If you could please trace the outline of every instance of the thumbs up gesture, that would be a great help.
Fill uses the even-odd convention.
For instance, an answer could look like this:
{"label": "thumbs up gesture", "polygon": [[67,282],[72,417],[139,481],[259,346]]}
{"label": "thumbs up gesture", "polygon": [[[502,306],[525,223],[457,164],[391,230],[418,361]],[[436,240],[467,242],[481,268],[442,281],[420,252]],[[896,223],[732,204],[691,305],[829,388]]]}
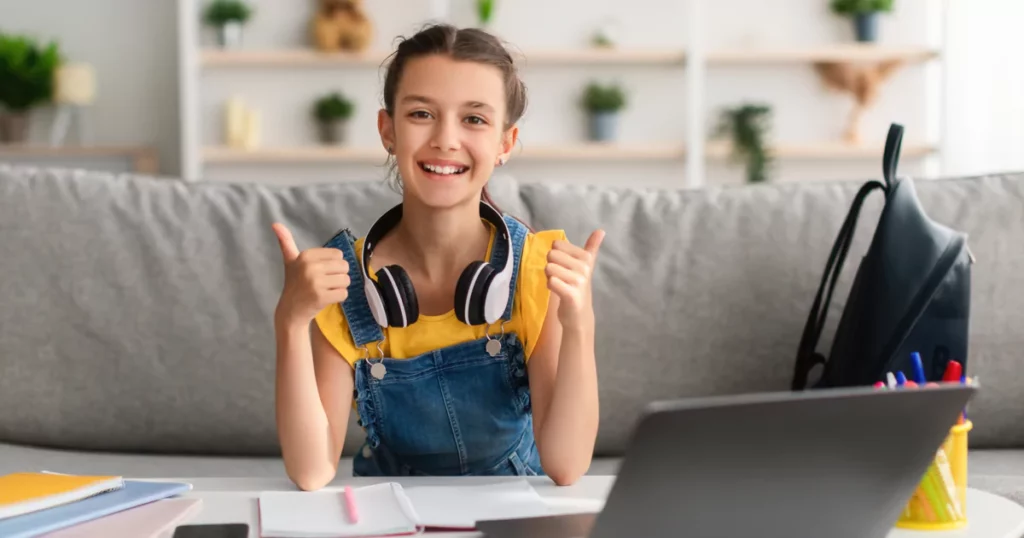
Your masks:
{"label": "thumbs up gesture", "polygon": [[586,323],[593,324],[593,315],[591,287],[591,277],[601,243],[605,235],[604,230],[596,230],[590,236],[582,248],[567,241],[558,240],[554,242],[547,258],[546,272],[548,289],[559,297],[558,316],[563,327],[573,326],[578,327]]}
{"label": "thumbs up gesture", "polygon": [[277,322],[288,325],[304,325],[309,323],[320,310],[333,303],[343,302],[347,297],[350,280],[348,274],[349,266],[340,250],[328,248],[314,248],[300,252],[290,231],[283,224],[275,223],[272,228],[278,240],[285,269],[285,281],[275,314]]}

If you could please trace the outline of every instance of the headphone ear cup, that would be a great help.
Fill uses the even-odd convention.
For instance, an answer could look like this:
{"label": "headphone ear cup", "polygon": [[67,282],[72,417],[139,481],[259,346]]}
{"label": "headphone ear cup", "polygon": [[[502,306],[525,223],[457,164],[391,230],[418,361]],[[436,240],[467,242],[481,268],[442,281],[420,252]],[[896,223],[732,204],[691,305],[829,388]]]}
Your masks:
{"label": "headphone ear cup", "polygon": [[[418,317],[418,302],[410,279],[404,269],[397,265],[388,265],[377,271],[377,285],[384,300],[389,326],[398,327],[404,327],[415,322]],[[403,320],[403,311],[405,315]]]}
{"label": "headphone ear cup", "polygon": [[484,308],[487,291],[496,274],[495,270],[490,264],[478,260],[470,264],[462,274],[456,288],[456,315],[461,322],[470,325],[477,325],[485,323]]}

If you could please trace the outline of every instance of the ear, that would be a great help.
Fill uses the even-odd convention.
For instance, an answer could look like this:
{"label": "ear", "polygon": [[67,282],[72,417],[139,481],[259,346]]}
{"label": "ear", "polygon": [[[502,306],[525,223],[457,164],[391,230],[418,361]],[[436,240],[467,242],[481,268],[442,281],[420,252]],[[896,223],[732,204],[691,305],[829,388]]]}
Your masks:
{"label": "ear", "polygon": [[508,162],[511,153],[518,139],[518,126],[514,124],[503,132],[500,142],[498,158],[504,162]]}
{"label": "ear", "polygon": [[385,149],[391,148],[395,145],[394,126],[393,120],[384,108],[381,108],[378,113],[378,129],[382,144]]}

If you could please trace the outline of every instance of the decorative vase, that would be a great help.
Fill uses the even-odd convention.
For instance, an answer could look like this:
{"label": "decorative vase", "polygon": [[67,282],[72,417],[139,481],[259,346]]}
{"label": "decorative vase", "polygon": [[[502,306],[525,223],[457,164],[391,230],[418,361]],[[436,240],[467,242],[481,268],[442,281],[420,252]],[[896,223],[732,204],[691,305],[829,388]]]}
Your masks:
{"label": "decorative vase", "polygon": [[862,42],[874,42],[877,40],[878,16],[878,12],[857,13],[854,19],[857,41]]}
{"label": "decorative vase", "polygon": [[28,138],[29,124],[29,114],[26,112],[0,112],[0,143],[15,144],[21,144],[26,142]]}
{"label": "decorative vase", "polygon": [[615,140],[617,138],[618,124],[618,113],[613,111],[597,111],[589,113],[589,132],[591,141],[598,141],[602,142]]}
{"label": "decorative vase", "polygon": [[241,23],[236,21],[226,23],[218,27],[217,35],[220,47],[226,49],[236,49],[241,45],[243,32],[243,27]]}
{"label": "decorative vase", "polygon": [[320,141],[325,144],[335,145],[344,143],[347,138],[347,130],[348,122],[344,120],[335,120],[333,121],[319,121],[318,125]]}

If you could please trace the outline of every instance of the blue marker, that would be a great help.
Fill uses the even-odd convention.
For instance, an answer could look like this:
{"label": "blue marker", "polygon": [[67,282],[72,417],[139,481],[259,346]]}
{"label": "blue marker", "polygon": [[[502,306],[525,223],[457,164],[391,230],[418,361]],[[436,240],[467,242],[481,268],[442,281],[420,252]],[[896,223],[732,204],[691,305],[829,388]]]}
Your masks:
{"label": "blue marker", "polygon": [[927,380],[924,371],[923,363],[919,353],[915,351],[911,353],[911,360],[914,378],[915,382],[922,386],[926,384]]}
{"label": "blue marker", "polygon": [[897,371],[895,375],[898,388],[906,385],[907,379],[905,375],[904,375],[902,371]]}

